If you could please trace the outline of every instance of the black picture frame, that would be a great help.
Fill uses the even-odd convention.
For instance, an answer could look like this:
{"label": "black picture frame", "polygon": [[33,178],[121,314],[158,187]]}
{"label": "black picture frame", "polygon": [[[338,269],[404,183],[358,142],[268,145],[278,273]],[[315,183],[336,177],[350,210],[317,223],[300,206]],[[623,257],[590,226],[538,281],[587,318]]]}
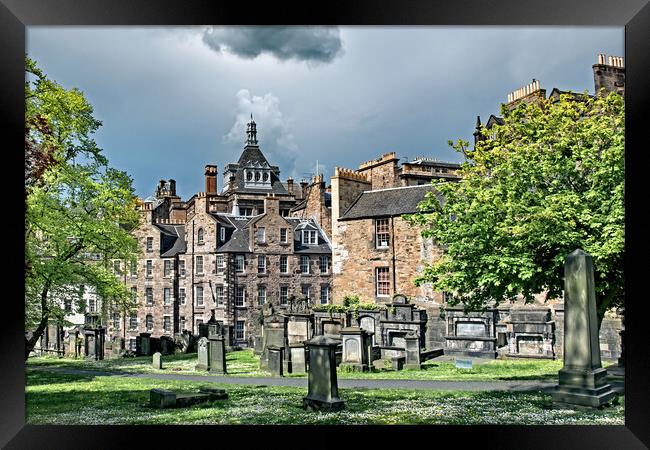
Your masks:
{"label": "black picture frame", "polygon": [[[220,445],[234,445],[233,438],[248,446],[252,440],[282,445],[389,445],[383,437],[393,436],[407,444],[435,446],[498,448],[643,448],[650,445],[648,407],[650,403],[648,343],[648,308],[642,287],[644,265],[642,247],[644,167],[641,161],[647,143],[643,120],[648,117],[650,68],[650,7],[647,0],[606,1],[602,0],[552,0],[543,2],[527,0],[459,0],[452,2],[419,0],[378,2],[374,0],[287,3],[221,2],[166,0],[0,0],[1,109],[5,150],[2,154],[8,165],[3,173],[6,262],[5,284],[13,287],[4,294],[2,330],[3,368],[0,372],[1,397],[0,445],[10,448],[114,448],[134,446],[133,438],[146,440],[148,446],[169,445],[179,438],[181,446],[195,446],[197,438]],[[86,426],[25,426],[24,315],[23,288],[11,281],[22,279],[20,264],[10,257],[25,251],[19,238],[24,223],[17,211],[25,210],[20,194],[19,167],[24,163],[17,148],[23,144],[25,27],[32,25],[77,25],[317,24],[360,25],[600,25],[625,26],[626,94],[626,400],[625,426],[526,426],[336,427],[332,431],[318,427],[258,427]],[[288,432],[303,434],[296,442],[285,439]],[[17,248],[15,252],[8,249],[10,242]],[[452,439],[452,444],[443,444],[443,439]]]}

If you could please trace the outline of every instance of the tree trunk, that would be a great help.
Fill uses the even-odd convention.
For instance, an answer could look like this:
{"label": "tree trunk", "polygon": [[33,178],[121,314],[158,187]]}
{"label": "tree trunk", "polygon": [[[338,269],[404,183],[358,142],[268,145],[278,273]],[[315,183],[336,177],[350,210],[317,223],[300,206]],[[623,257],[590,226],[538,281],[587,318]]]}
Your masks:
{"label": "tree trunk", "polygon": [[47,307],[47,299],[49,291],[49,288],[51,284],[49,280],[47,280],[44,285],[41,294],[41,314],[42,316],[38,326],[30,338],[25,338],[25,361],[27,360],[29,355],[34,348],[37,341],[42,335],[44,331],[47,326],[49,318],[49,310]]}

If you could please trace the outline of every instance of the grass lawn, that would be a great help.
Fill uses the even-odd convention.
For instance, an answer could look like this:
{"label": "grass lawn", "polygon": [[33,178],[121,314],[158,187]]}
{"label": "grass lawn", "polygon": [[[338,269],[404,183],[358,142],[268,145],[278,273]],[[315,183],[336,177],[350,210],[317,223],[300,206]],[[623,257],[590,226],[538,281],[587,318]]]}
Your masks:
{"label": "grass lawn", "polygon": [[[457,369],[453,363],[434,359],[423,363],[423,370],[408,370],[396,371],[387,368],[377,372],[362,373],[358,372],[348,372],[338,369],[339,378],[374,379],[458,380],[463,381],[524,380],[556,380],[558,371],[562,368],[562,360],[539,360],[527,359],[493,360],[474,365],[472,369]],[[41,366],[125,372],[150,373],[174,373],[208,375],[206,371],[196,371],[194,367],[197,361],[196,353],[163,356],[163,370],[154,369],[151,365],[151,357],[121,358],[98,361],[48,356],[28,359],[28,366]],[[251,349],[227,353],[227,373],[232,376],[269,376],[268,372],[259,369],[259,357],[254,355]],[[291,377],[305,377],[305,375],[289,375]],[[603,366],[608,365],[603,360]]]}
{"label": "grass lawn", "polygon": [[569,424],[624,425],[624,398],[620,405],[590,412],[551,409],[551,396],[540,392],[476,392],[422,391],[395,389],[370,390],[354,389],[340,389],[340,397],[346,401],[346,410],[334,413],[306,412],[301,407],[306,388],[231,385],[212,383],[216,387],[225,388],[230,397],[226,400],[215,401],[179,409],[155,409],[148,406],[150,388],[162,388],[189,392],[198,389],[201,383],[185,381],[172,381],[114,376],[68,375],[27,369],[26,388],[27,424],[321,424]]}

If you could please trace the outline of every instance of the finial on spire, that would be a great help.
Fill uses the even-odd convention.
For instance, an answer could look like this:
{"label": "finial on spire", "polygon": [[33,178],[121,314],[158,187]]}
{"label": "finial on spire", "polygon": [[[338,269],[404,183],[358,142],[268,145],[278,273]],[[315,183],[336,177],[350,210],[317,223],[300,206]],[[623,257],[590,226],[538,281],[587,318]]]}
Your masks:
{"label": "finial on spire", "polygon": [[257,133],[256,128],[256,124],[254,121],[251,112],[251,120],[247,125],[247,137],[246,144],[249,145],[257,145],[258,143],[256,136]]}

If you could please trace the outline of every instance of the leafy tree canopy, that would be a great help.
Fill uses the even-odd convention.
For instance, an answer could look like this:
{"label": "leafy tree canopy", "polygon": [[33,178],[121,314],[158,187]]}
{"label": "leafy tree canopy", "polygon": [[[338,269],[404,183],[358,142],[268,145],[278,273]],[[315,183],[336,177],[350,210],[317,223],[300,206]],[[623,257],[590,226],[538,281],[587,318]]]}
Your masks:
{"label": "leafy tree canopy", "polygon": [[447,250],[442,258],[426,267],[416,284],[431,283],[435,289],[449,293],[448,302],[452,305],[463,303],[467,309],[477,309],[522,297],[530,303],[537,293],[546,293],[546,298],[557,298],[562,296],[565,257],[579,247],[594,257],[597,306],[600,323],[606,309],[622,305],[624,293],[624,100],[619,94],[596,96],[565,94],[557,102],[546,98],[534,103],[522,103],[510,112],[503,105],[504,124],[481,130],[481,138],[472,151],[468,151],[468,142],[460,140],[450,145],[467,157],[460,170],[461,183],[433,182],[446,199],[441,205],[431,193],[420,205],[420,212],[409,217],[410,222],[423,227],[423,236],[431,238]]}
{"label": "leafy tree canopy", "polygon": [[51,319],[62,320],[64,315],[64,300],[73,298],[79,306],[78,288],[81,283],[92,286],[106,308],[108,304],[126,309],[133,307],[133,300],[125,285],[113,273],[110,259],[134,260],[137,250],[137,243],[130,233],[139,221],[131,178],[125,173],[110,167],[91,136],[102,124],[93,117],[93,109],[81,92],[75,89],[67,90],[47,78],[34,61],[26,58],[27,81],[25,85],[26,107],[25,155],[26,159],[25,186],[25,272],[26,328],[33,333],[27,341],[27,356]]}

